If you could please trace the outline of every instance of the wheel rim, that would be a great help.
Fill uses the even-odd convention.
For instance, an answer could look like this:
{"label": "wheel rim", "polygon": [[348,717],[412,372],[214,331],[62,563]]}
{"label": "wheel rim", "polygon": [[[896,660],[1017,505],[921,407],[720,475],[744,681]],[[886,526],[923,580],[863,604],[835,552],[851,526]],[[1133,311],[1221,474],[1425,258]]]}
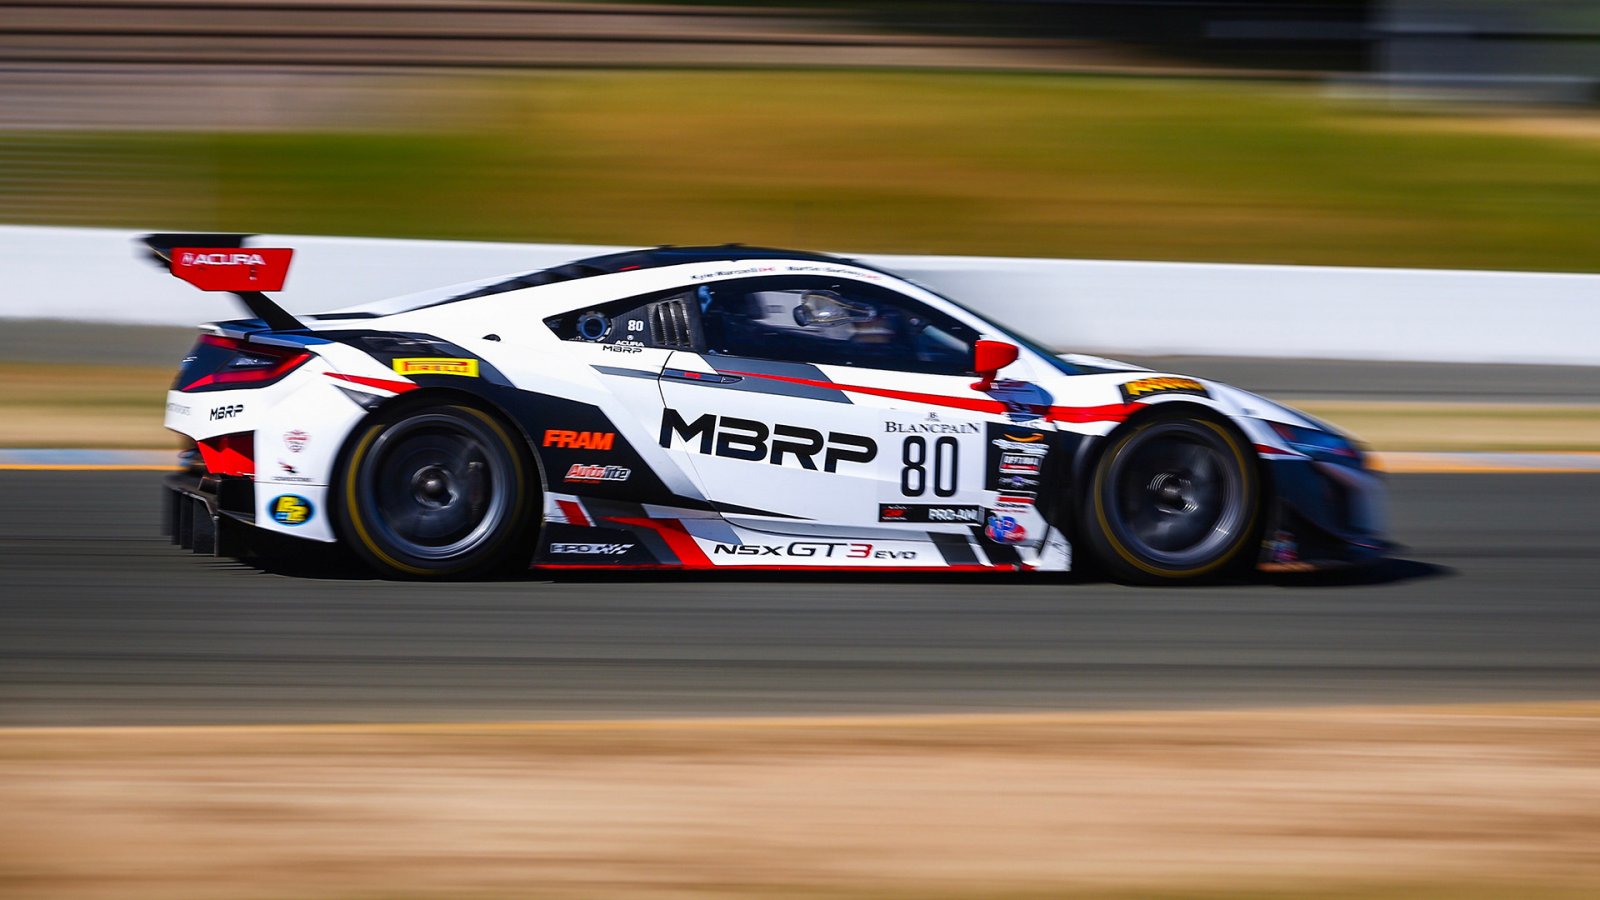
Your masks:
{"label": "wheel rim", "polygon": [[502,444],[478,424],[454,416],[437,414],[414,417],[389,427],[375,442],[359,477],[362,503],[372,512],[373,525],[387,544],[405,554],[419,559],[443,560],[469,553],[490,539],[509,513],[510,495],[509,463]]}
{"label": "wheel rim", "polygon": [[1113,462],[1108,479],[1110,497],[1107,512],[1118,537],[1136,554],[1165,567],[1182,568],[1207,564],[1225,553],[1238,539],[1247,519],[1244,476],[1236,464],[1237,456],[1225,437],[1205,425],[1191,422],[1171,422],[1150,426],[1129,439]]}

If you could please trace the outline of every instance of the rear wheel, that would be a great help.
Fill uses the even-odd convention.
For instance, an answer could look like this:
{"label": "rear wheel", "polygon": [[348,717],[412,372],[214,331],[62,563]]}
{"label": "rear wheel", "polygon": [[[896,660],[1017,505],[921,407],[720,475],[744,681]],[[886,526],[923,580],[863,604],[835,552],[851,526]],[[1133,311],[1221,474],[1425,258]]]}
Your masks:
{"label": "rear wheel", "polygon": [[472,577],[504,570],[527,560],[536,489],[525,449],[504,424],[485,411],[469,406],[452,404],[409,408],[376,418],[363,426],[342,469],[337,517],[343,534],[355,553],[386,574],[418,578]]}
{"label": "rear wheel", "polygon": [[1187,411],[1153,415],[1115,437],[1093,472],[1083,531],[1101,563],[1118,579],[1147,583],[1186,581],[1214,575],[1246,560],[1255,542],[1260,501],[1260,479],[1245,442],[1234,428],[1208,416]]}

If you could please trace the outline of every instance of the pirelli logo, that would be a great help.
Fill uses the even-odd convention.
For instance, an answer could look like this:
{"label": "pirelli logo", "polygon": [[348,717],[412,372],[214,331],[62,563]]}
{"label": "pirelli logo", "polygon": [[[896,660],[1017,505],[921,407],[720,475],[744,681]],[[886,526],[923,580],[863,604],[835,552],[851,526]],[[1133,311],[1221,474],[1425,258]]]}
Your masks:
{"label": "pirelli logo", "polygon": [[1195,379],[1179,377],[1151,377],[1128,382],[1119,386],[1124,400],[1130,402],[1142,398],[1158,394],[1169,393],[1209,396],[1207,389]]}
{"label": "pirelli logo", "polygon": [[451,375],[469,377],[479,377],[479,361],[475,359],[437,358],[398,358],[391,361],[394,371],[403,375]]}

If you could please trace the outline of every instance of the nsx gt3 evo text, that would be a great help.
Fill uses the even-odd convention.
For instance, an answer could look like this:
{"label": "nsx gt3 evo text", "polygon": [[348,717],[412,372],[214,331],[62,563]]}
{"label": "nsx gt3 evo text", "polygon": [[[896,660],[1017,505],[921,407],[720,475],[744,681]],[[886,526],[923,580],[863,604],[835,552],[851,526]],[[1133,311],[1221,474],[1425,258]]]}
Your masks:
{"label": "nsx gt3 evo text", "polygon": [[858,568],[1063,571],[1090,561],[1123,580],[1183,581],[1251,565],[1301,567],[1373,560],[1383,551],[1383,485],[1353,441],[1317,420],[1228,385],[1081,356],[1056,356],[932,291],[868,265],[832,256],[738,246],[639,250],[296,320],[258,290],[280,287],[290,251],[245,247],[238,236],[154,235],[146,241],[175,274],[204,288],[236,291],[257,317],[206,325],[169,392],[165,425],[195,442],[187,471],[170,479],[169,520],[175,538],[206,552],[234,553],[257,529],[307,541],[342,543],[381,572],[402,577],[465,577],[518,568]]}

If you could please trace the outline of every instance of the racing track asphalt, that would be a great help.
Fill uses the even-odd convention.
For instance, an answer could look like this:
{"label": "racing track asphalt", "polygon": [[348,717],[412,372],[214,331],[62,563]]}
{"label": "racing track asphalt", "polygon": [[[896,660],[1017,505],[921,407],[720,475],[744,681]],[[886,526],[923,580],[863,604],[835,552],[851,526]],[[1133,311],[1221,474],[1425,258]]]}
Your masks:
{"label": "racing track asphalt", "polygon": [[1193,707],[1600,698],[1599,477],[1580,475],[1452,475],[1394,477],[1395,536],[1409,546],[1397,559],[1361,577],[1295,579],[1189,589],[1147,589],[1042,577],[598,576],[455,585],[389,583],[312,569],[316,576],[275,574],[178,550],[158,535],[156,472],[0,472],[6,513],[0,525],[0,724],[317,722]]}

